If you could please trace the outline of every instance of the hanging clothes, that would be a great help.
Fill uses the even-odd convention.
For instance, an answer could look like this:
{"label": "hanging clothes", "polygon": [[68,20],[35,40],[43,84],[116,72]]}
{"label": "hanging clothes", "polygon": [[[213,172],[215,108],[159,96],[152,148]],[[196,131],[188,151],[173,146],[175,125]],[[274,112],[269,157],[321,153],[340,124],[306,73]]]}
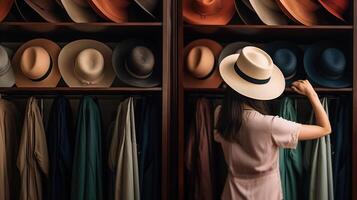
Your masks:
{"label": "hanging clothes", "polygon": [[102,175],[102,151],[101,134],[102,136],[101,127],[101,116],[99,108],[96,102],[90,97],[84,96],[81,101],[78,115],[75,146],[73,162],[73,166],[71,184],[71,199],[80,200],[103,200]]}
{"label": "hanging clothes", "polygon": [[112,141],[110,148],[109,157],[109,165],[112,171],[115,171],[116,174],[115,179],[115,200],[140,200],[139,177],[138,167],[137,150],[136,135],[134,113],[134,101],[132,97],[131,97],[123,101],[120,105],[119,105],[113,134]]}
{"label": "hanging clothes", "polygon": [[[308,176],[309,178],[307,183],[308,187],[308,199],[315,199],[332,200],[334,199],[333,184],[332,164],[331,157],[331,150],[330,135],[328,135],[318,139],[305,142],[304,153],[304,166],[307,170]],[[322,99],[322,104],[328,115],[328,101],[327,97]],[[314,116],[312,112],[310,123],[313,124],[314,120]]]}
{"label": "hanging clothes", "polygon": [[115,196],[115,178],[116,174],[115,171],[110,168],[109,163],[109,157],[106,155],[109,155],[111,143],[112,143],[112,138],[115,126],[115,121],[112,121],[109,126],[106,136],[105,147],[105,154],[106,158],[104,162],[106,163],[105,166],[105,191],[106,191],[104,195],[105,199],[109,200],[113,200],[115,199],[114,194]]}
{"label": "hanging clothes", "polygon": [[160,135],[161,131],[160,127],[161,121],[159,106],[153,99],[148,98],[143,100],[141,111],[141,117],[138,134],[139,142],[139,170],[140,192],[141,200],[153,200],[160,199],[160,189],[161,185],[160,182],[161,178],[160,174],[161,170],[160,165]]}
{"label": "hanging clothes", "polygon": [[334,185],[335,199],[352,199],[351,195],[352,193],[351,189],[352,181],[351,179],[352,175],[352,171],[351,167],[352,165],[351,156],[352,148],[351,143],[352,139],[351,136],[352,116],[351,99],[347,98],[341,98],[338,105],[337,113],[335,116],[333,128],[333,134],[331,135],[333,155],[333,177]]}
{"label": "hanging clothes", "polygon": [[19,189],[19,176],[18,171],[16,168],[16,158],[18,150],[19,136],[17,130],[17,110],[14,104],[4,99],[0,99],[0,199],[3,200],[18,199]]}
{"label": "hanging clothes", "polygon": [[23,127],[21,135],[21,139],[19,147],[19,152],[17,160],[17,166],[19,170],[21,178],[21,185],[20,200],[43,200],[43,191],[42,178],[44,174],[48,178],[49,170],[49,164],[48,155],[45,132],[39,107],[38,108],[37,100],[32,96],[28,101],[25,116]]}
{"label": "hanging clothes", "polygon": [[55,200],[70,199],[70,187],[72,167],[73,151],[74,136],[74,132],[72,112],[71,108],[70,103],[65,97],[61,96],[55,99],[52,105],[47,130],[47,141],[49,156],[50,164],[49,177],[47,187],[48,199]]}
{"label": "hanging clothes", "polygon": [[[302,163],[302,148],[300,143],[298,143],[296,149],[291,149],[279,148],[279,162],[280,176],[282,185],[284,200],[295,200],[302,199],[301,191],[302,187],[303,164]],[[297,120],[297,115],[296,111],[294,107],[294,101],[288,97],[283,98],[281,103],[279,112],[279,116],[285,119],[296,122]]]}
{"label": "hanging clothes", "polygon": [[215,188],[213,187],[214,179],[213,175],[214,173],[212,144],[213,146],[213,118],[209,101],[203,98],[199,98],[196,103],[196,112],[192,123],[189,130],[189,136],[186,152],[186,166],[188,174],[189,184],[188,188],[189,190],[189,195],[188,199],[201,200],[211,200],[215,198],[213,193]]}

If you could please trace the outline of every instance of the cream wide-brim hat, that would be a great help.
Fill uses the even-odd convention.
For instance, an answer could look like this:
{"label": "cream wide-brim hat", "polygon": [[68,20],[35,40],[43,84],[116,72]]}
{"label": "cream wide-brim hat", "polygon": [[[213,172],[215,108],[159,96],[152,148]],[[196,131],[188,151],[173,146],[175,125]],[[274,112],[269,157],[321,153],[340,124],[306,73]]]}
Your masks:
{"label": "cream wide-brim hat", "polygon": [[97,16],[88,3],[88,7],[84,7],[77,4],[72,0],[61,0],[61,2],[64,8],[69,16],[74,22],[79,23],[86,23],[93,22],[97,21]]}
{"label": "cream wide-brim hat", "polygon": [[[116,75],[113,69],[112,64],[112,49],[105,44],[98,41],[87,39],[80,39],[82,40],[77,40],[70,43],[64,46],[59,54],[58,63],[59,70],[65,83],[70,87],[110,87],[114,81]],[[100,81],[96,82],[95,84],[89,85],[83,84],[76,76],[74,71],[76,60],[78,54],[85,49],[94,49],[100,52],[104,59],[104,63],[103,76]]]}
{"label": "cream wide-brim hat", "polygon": [[267,83],[263,84],[256,84],[248,81],[238,75],[234,68],[235,65],[240,54],[232,54],[223,59],[220,65],[220,72],[221,76],[225,83],[238,93],[242,95],[253,99],[262,100],[269,100],[274,99],[280,96],[284,92],[285,88],[285,79],[282,73],[278,67],[274,65],[271,75],[270,79]]}
{"label": "cream wide-brim hat", "polygon": [[265,5],[269,3],[268,0],[263,0],[265,1],[259,0],[250,0],[251,4],[258,16],[264,24],[269,25],[284,25],[288,24],[288,19],[280,9],[276,3],[275,0],[269,0],[271,4],[270,6]]}

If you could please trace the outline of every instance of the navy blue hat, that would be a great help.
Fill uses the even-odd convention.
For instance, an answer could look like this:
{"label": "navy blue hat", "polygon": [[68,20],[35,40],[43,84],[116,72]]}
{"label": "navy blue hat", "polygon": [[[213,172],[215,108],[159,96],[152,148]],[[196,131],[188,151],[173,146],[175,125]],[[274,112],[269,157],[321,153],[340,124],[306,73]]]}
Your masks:
{"label": "navy blue hat", "polygon": [[271,57],[274,63],[282,72],[285,78],[287,86],[288,85],[289,85],[294,81],[305,78],[305,76],[302,64],[303,57],[303,53],[302,49],[297,46],[297,45],[290,42],[284,41],[275,41],[265,45],[264,49]]}
{"label": "navy blue hat", "polygon": [[351,86],[351,78],[347,64],[345,53],[340,46],[330,41],[323,41],[314,44],[308,47],[305,52],[304,57],[304,67],[307,74],[310,80],[319,85],[324,87],[337,88],[342,88]]}

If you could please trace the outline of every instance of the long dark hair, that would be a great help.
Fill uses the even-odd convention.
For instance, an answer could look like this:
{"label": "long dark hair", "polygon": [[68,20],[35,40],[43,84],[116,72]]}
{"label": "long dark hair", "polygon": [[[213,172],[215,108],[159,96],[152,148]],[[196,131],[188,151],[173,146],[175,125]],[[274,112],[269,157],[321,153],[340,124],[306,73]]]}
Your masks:
{"label": "long dark hair", "polygon": [[268,114],[268,110],[265,101],[252,99],[244,96],[238,93],[229,87],[227,87],[224,98],[222,103],[222,107],[218,117],[217,127],[216,127],[219,133],[225,140],[233,142],[238,142],[238,134],[242,124],[243,114],[244,108],[242,106],[247,105],[264,115]]}

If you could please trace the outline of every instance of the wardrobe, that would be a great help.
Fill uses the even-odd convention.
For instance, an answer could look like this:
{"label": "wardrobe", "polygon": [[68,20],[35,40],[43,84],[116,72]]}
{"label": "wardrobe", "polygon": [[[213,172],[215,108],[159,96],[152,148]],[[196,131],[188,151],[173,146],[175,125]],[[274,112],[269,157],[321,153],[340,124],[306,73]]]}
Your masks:
{"label": "wardrobe", "polygon": [[[351,99],[352,107],[352,118],[350,122],[353,130],[349,133],[352,137],[352,199],[357,199],[357,192],[354,188],[357,184],[357,171],[355,170],[357,166],[357,125],[356,121],[357,113],[357,91],[355,87],[357,86],[357,59],[356,55],[357,51],[357,5],[356,1],[351,1],[351,9],[352,15],[350,23],[335,25],[322,25],[314,26],[292,25],[279,25],[275,26],[261,25],[245,25],[241,22],[235,22],[239,15],[236,13],[231,22],[226,25],[194,25],[184,22],[182,1],[177,0],[172,3],[176,5],[173,16],[177,17],[174,21],[173,32],[178,34],[172,38],[175,40],[177,57],[173,57],[174,61],[174,74],[177,74],[177,78],[172,80],[172,84],[178,89],[174,93],[178,99],[177,106],[173,108],[173,113],[177,113],[176,117],[179,124],[173,124],[177,129],[177,135],[174,136],[177,141],[177,159],[173,164],[177,171],[177,199],[182,200],[188,198],[186,161],[185,162],[188,129],[193,119],[193,103],[196,99],[205,98],[214,101],[217,99],[222,99],[224,92],[224,88],[185,88],[182,83],[184,74],[185,60],[185,56],[184,49],[186,45],[195,40],[204,38],[213,40],[224,45],[237,41],[249,42],[255,44],[262,44],[278,40],[282,40],[304,45],[323,40],[332,40],[347,46],[347,61],[352,70],[353,82],[352,87],[336,89],[319,87],[315,88],[320,97],[329,96],[339,97],[346,96]],[[286,88],[283,96],[296,96],[290,88]],[[311,112],[307,109],[306,112]]]}

